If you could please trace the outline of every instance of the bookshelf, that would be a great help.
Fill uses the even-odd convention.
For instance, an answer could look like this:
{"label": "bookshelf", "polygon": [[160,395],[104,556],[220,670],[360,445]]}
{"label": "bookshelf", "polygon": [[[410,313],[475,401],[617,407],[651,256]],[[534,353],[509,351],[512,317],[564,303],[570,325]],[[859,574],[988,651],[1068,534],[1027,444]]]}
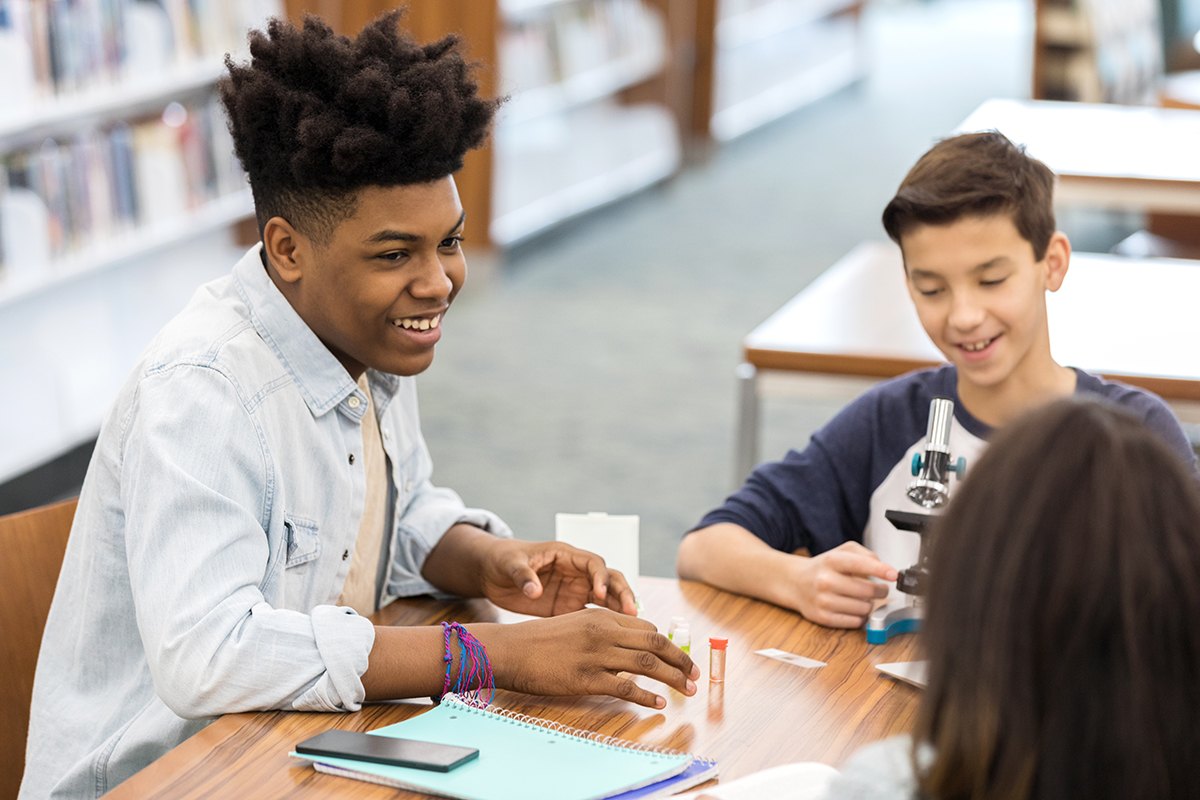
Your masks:
{"label": "bookshelf", "polygon": [[[566,220],[646,188],[675,174],[682,163],[681,102],[677,97],[676,58],[692,0],[409,0],[403,22],[418,39],[430,40],[452,32],[462,35],[468,58],[484,66],[477,74],[483,92],[509,98],[498,114],[492,138],[485,148],[470,154],[457,180],[468,219],[468,242],[503,249],[536,236]],[[306,12],[321,15],[340,32],[352,34],[381,12],[401,4],[395,0],[370,0],[337,6],[324,0],[287,0],[288,15],[298,21]]]}
{"label": "bookshelf", "polygon": [[682,162],[682,143],[676,118],[664,95],[635,100],[627,94],[652,83],[666,72],[671,56],[665,6],[634,0],[567,0],[540,2],[504,0],[500,3],[498,67],[500,90],[510,98],[498,115],[493,143],[492,204],[489,239],[502,248],[529,238],[565,220],[625,197],[673,175]]}
{"label": "bookshelf", "polygon": [[[1162,10],[1158,0],[1037,0],[1035,41],[1032,76],[1032,97],[1042,99],[1146,105],[1193,110],[1200,109],[1200,71],[1165,72]],[[1195,215],[1179,215],[1156,212],[1146,214],[1145,227],[1116,245],[1113,251],[1131,255],[1164,255],[1195,258],[1200,252],[1200,222]]]}
{"label": "bookshelf", "polygon": [[13,104],[0,109],[0,152],[66,131],[146,114],[162,109],[170,102],[179,98],[209,92],[225,71],[223,63],[215,58],[173,65],[163,72],[132,78],[127,82],[103,85],[55,98],[46,98],[24,105]]}
{"label": "bookshelf", "polygon": [[6,389],[0,407],[0,482],[7,481],[93,439],[135,360],[163,324],[178,311],[201,284],[228,273],[243,248],[233,242],[228,227],[217,227],[214,220],[211,226],[189,226],[159,232],[162,241],[129,248],[113,257],[102,269],[81,271],[40,290],[7,299],[0,307],[0,385]]}
{"label": "bookshelf", "polygon": [[151,337],[186,301],[200,283],[228,272],[240,249],[234,242],[233,226],[253,214],[252,200],[236,161],[215,92],[226,51],[244,55],[246,31],[282,9],[278,0],[166,0],[160,4],[123,0],[76,0],[70,3],[45,3],[38,0],[0,0],[0,63],[6,70],[0,85],[0,385],[5,389],[0,409],[0,482],[7,481],[93,438],[128,371]]}
{"label": "bookshelf", "polygon": [[[533,237],[562,222],[676,175],[686,155],[740,135],[862,78],[865,68],[859,21],[865,0],[408,0],[404,24],[422,41],[457,32],[463,37],[468,57],[485,67],[478,73],[482,91],[510,98],[498,115],[493,137],[485,149],[471,154],[457,180],[469,222],[469,240],[479,243],[482,219],[488,246],[502,249]],[[321,16],[349,35],[383,11],[401,4],[398,0],[370,0],[340,5],[327,0],[287,0],[288,14],[297,21],[307,12]]]}
{"label": "bookshelf", "polygon": [[691,122],[692,133],[701,140],[728,141],[859,80],[866,71],[859,24],[864,0],[700,0],[697,6],[700,19],[697,26],[696,95]]}
{"label": "bookshelf", "polygon": [[1163,72],[1163,60],[1159,2],[1155,0],[1035,0],[1036,15],[1032,78],[1032,96],[1037,99],[1144,104],[1154,103]]}
{"label": "bookshelf", "polygon": [[177,215],[139,227],[122,235],[113,236],[93,246],[51,262],[48,269],[39,274],[14,276],[0,282],[0,313],[8,306],[91,273],[97,273],[167,249],[206,234],[218,234],[253,213],[253,203],[248,188],[213,199],[184,215]]}

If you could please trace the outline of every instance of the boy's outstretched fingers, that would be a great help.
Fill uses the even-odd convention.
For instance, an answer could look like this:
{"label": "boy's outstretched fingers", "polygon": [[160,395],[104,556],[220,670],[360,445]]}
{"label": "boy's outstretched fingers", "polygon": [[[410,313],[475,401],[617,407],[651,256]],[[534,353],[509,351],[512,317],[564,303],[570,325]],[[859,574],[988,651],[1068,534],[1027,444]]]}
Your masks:
{"label": "boy's outstretched fingers", "polygon": [[630,666],[619,667],[622,671],[638,673],[658,680],[688,694],[694,693],[694,683],[689,689],[688,682],[699,678],[700,670],[687,653],[681,650],[648,622],[638,619],[622,619],[622,626],[627,633],[617,638],[617,644],[625,648],[637,661]]}
{"label": "boy's outstretched fingers", "polygon": [[627,579],[621,571],[608,567],[603,558],[597,554],[567,545],[562,545],[571,549],[571,557],[575,559],[583,558],[590,582],[591,588],[590,602],[627,615],[636,616],[637,610],[635,597]]}
{"label": "boy's outstretched fingers", "polygon": [[591,608],[569,614],[512,625],[488,626],[489,650],[494,650],[493,661],[498,686],[534,694],[559,695],[608,695],[653,708],[661,708],[666,703],[662,697],[637,685],[635,676],[644,676],[689,695],[695,694],[699,668],[649,622],[605,609]]}
{"label": "boy's outstretched fingers", "polygon": [[662,696],[641,688],[632,678],[620,675],[611,674],[598,677],[599,684],[595,693],[624,699],[642,706],[650,708],[661,709],[666,706],[666,699]]}
{"label": "boy's outstretched fingers", "polygon": [[647,707],[664,708],[666,701],[662,696],[641,688],[630,675],[640,675],[651,678],[690,696],[697,692],[696,680],[701,672],[688,655],[680,650],[646,621],[633,619],[642,625],[625,627],[624,635],[618,635],[616,643],[625,652],[615,654],[604,672],[598,676],[598,693],[626,699]]}
{"label": "boy's outstretched fingers", "polygon": [[604,568],[604,579],[594,591],[595,602],[617,612],[631,616],[637,616],[637,606],[634,593],[623,573],[617,569]]}

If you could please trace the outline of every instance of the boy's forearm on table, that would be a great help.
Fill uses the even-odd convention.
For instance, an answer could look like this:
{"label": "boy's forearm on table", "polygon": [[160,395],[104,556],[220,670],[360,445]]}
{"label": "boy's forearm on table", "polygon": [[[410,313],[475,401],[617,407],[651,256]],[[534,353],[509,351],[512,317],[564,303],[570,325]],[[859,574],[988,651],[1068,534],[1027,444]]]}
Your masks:
{"label": "boy's forearm on table", "polygon": [[482,595],[481,580],[483,563],[489,552],[498,542],[496,537],[476,527],[460,523],[451,527],[430,553],[422,567],[422,576],[443,591],[462,597],[477,597]]}
{"label": "boy's forearm on table", "polygon": [[717,525],[688,534],[681,546],[677,565],[680,577],[702,581],[725,590],[785,605],[791,605],[784,601],[790,593],[786,591],[788,559],[797,557],[774,549],[750,532],[738,526],[726,523]]}
{"label": "boy's forearm on table", "polygon": [[[375,626],[376,639],[369,657],[368,668],[361,678],[368,701],[440,695],[445,684],[446,668],[445,633],[440,625],[413,627]],[[494,673],[496,686],[502,688],[511,684],[513,671],[518,668],[514,661],[516,656],[510,642],[517,626],[492,623],[472,623],[465,626],[484,646]],[[450,651],[451,659],[451,680],[457,679],[461,670],[460,653],[456,637],[452,635]]]}
{"label": "boy's forearm on table", "polygon": [[375,626],[375,643],[369,655],[367,670],[361,677],[367,700],[374,701],[434,695],[440,692],[444,677],[444,649],[443,633],[440,626],[418,627],[395,627]]}

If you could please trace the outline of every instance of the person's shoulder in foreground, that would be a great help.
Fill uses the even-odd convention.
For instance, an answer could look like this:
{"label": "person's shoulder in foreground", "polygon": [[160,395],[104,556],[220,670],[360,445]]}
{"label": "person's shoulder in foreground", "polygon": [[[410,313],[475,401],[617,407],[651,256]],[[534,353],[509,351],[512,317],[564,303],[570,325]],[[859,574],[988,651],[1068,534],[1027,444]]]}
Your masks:
{"label": "person's shoulder in foreground", "polygon": [[[398,15],[390,13],[347,40],[312,17],[299,29],[279,20],[251,36],[251,63],[233,64],[220,86],[238,156],[249,175],[262,242],[241,258],[230,276],[204,287],[147,349],[103,426],[87,476],[39,656],[22,797],[94,797],[104,793],[221,714],[252,710],[354,711],[367,700],[437,695],[455,673],[462,688],[487,690],[463,681],[473,665],[500,687],[546,694],[605,694],[660,708],[666,701],[629,677],[643,674],[692,695],[698,669],[648,623],[638,619],[628,582],[596,555],[556,543],[515,541],[502,521],[432,484],[430,456],[421,435],[412,378],[428,367],[467,269],[461,246],[466,221],[452,175],[485,136],[497,103],[481,98],[453,38],[422,46],[398,33]],[[451,628],[377,628],[364,616],[395,597],[429,592],[486,597],[505,608],[555,619]],[[478,643],[469,666],[453,643]]]}
{"label": "person's shoulder in foreground", "polygon": [[[914,750],[911,735],[900,735],[867,745],[857,751],[840,767],[839,774],[833,777],[824,796],[826,800],[918,800],[917,785],[914,767]],[[923,754],[927,763],[931,754],[926,750]]]}
{"label": "person's shoulder in foreground", "polygon": [[[937,374],[953,376],[945,392],[956,404],[952,447],[970,457],[982,452],[990,432],[1026,410],[1053,399],[1097,387],[1120,403],[1145,408],[1146,417],[1186,460],[1195,461],[1177,421],[1157,398],[1133,389],[1120,390],[1055,361],[1051,354],[1045,295],[1062,287],[1072,253],[1067,237],[1055,228],[1052,171],[996,132],[958,135],[938,143],[915,163],[882,215],[886,232],[901,248],[908,292],[923,329],[951,365]],[[888,592],[886,583],[916,557],[916,543],[887,524],[881,511],[905,476],[906,462],[921,449],[927,405],[911,402],[883,411],[877,403],[895,390],[892,383],[853,402],[815,435],[805,449],[757,468],[742,488],[683,538],[677,561],[678,574],[795,609],[814,622],[843,627],[861,626],[873,603]]]}
{"label": "person's shoulder in foreground", "polygon": [[930,580],[922,638],[929,671],[911,736],[870,745],[848,760],[830,788],[829,800],[856,798],[957,798],[1049,800],[1065,797],[1192,799],[1200,788],[1194,765],[1200,753],[1193,715],[1200,700],[1200,632],[1193,622],[1200,611],[1200,492],[1189,467],[1139,417],[1103,399],[1083,393],[1036,408],[999,432],[931,532]]}

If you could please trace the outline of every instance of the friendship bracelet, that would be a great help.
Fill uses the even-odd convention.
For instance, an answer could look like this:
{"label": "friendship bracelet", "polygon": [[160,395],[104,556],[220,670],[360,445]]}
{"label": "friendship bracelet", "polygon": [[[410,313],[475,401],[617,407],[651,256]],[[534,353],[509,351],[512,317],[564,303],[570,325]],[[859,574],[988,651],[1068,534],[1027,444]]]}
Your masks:
{"label": "friendship bracelet", "polygon": [[449,692],[451,683],[452,654],[450,648],[450,643],[451,629],[449,623],[443,622],[444,644],[444,654],[443,658],[445,665],[445,677],[441,693],[433,699],[436,701],[440,700],[442,696]]}
{"label": "friendship bracelet", "polygon": [[[494,674],[484,645],[458,622],[442,622],[444,651],[443,660],[446,666],[442,693],[434,698],[435,702],[448,693],[459,695],[466,704],[482,708],[488,706],[495,697]],[[451,644],[452,633],[457,635],[460,659],[458,674],[451,686],[453,659]],[[488,692],[487,700],[483,699],[484,690]]]}

